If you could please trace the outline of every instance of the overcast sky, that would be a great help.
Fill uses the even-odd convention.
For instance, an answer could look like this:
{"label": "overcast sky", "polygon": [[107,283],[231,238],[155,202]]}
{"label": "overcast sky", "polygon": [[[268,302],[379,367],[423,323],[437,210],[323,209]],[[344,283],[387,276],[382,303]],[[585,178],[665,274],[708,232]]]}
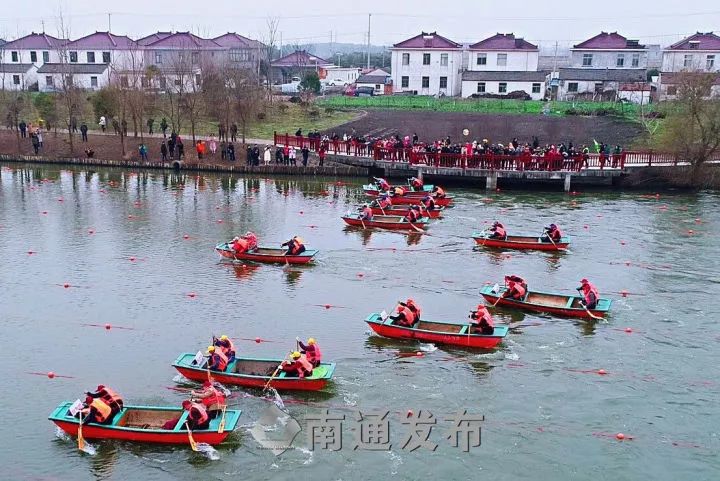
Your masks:
{"label": "overcast sky", "polygon": [[12,39],[32,31],[41,32],[43,19],[46,33],[57,34],[57,15],[61,8],[68,21],[74,38],[99,30],[108,30],[108,12],[112,13],[112,32],[137,37],[159,30],[189,30],[206,35],[218,35],[231,30],[261,40],[267,38],[266,18],[277,17],[284,44],[330,42],[331,32],[337,42],[366,43],[368,14],[372,12],[371,43],[387,45],[398,42],[422,31],[434,31],[458,42],[475,42],[498,32],[512,32],[548,49],[558,40],[561,48],[588,38],[601,31],[617,31],[627,37],[665,46],[688,34],[698,31],[720,31],[720,3],[716,0],[696,0],[690,3],[673,0],[654,0],[643,2],[624,0],[605,0],[598,2],[570,0],[530,1],[442,0],[314,0],[291,1],[219,0],[201,1],[179,0],[124,0],[117,2],[90,0],[34,0],[24,1],[2,0],[2,4],[13,6],[0,12],[0,37]]}

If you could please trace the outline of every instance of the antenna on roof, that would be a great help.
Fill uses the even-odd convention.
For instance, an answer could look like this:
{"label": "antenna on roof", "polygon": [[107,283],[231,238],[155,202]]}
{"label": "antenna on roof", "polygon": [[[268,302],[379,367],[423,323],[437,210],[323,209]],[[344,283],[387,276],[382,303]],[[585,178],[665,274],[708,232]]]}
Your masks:
{"label": "antenna on roof", "polygon": [[45,34],[45,30],[44,19],[41,20],[42,28],[42,33]]}
{"label": "antenna on roof", "polygon": [[112,31],[111,30],[111,13],[108,13],[108,32]]}

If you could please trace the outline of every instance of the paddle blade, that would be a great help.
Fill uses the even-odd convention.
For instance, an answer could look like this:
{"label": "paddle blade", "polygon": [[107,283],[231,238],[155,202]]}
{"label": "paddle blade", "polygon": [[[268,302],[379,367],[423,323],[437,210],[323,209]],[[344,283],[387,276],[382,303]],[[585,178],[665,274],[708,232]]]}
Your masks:
{"label": "paddle blade", "polygon": [[218,432],[219,434],[223,434],[225,429],[226,415],[226,406],[223,406],[222,411],[222,416],[221,420],[219,424]]}
{"label": "paddle blade", "polygon": [[82,434],[82,418],[81,416],[79,420],[78,433],[78,449],[82,451],[85,447],[85,441]]}
{"label": "paddle blade", "polygon": [[186,422],[186,428],[187,428],[189,444],[190,444],[192,450],[197,452],[198,450],[197,444],[192,435],[192,433],[188,424]]}
{"label": "paddle blade", "polygon": [[388,314],[384,309],[380,314],[380,316],[383,321],[387,319],[388,318]]}

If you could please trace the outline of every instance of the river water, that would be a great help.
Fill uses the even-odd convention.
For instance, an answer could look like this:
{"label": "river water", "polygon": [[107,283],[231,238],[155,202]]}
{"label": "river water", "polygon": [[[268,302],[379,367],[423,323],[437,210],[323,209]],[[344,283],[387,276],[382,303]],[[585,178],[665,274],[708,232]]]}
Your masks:
{"label": "river water", "polygon": [[[428,237],[347,229],[339,217],[363,198],[358,179],[287,179],[6,165],[0,173],[0,350],[4,353],[0,370],[6,386],[0,393],[2,479],[91,479],[416,480],[432,475],[446,479],[543,480],[658,479],[716,480],[720,475],[720,442],[718,288],[720,216],[716,194],[588,193],[486,192],[480,189],[451,189],[458,204],[432,225]],[[325,358],[337,362],[335,381],[325,393],[281,395],[290,414],[300,422],[324,409],[346,418],[341,451],[311,450],[304,431],[290,450],[278,457],[261,447],[247,431],[270,404],[258,391],[243,391],[231,401],[244,410],[239,427],[213,460],[185,448],[96,441],[97,455],[78,453],[74,441],[58,436],[47,416],[59,402],[73,399],[102,382],[123,393],[127,404],[180,404],[184,395],[174,390],[176,373],[170,364],[179,354],[205,348],[212,334],[276,342],[236,341],[240,355],[281,357],[295,345],[294,336],[318,338]],[[412,295],[422,306],[425,320],[462,320],[479,301],[478,288],[513,272],[526,278],[533,289],[571,293],[581,277],[589,277],[614,303],[608,322],[593,323],[494,309],[497,323],[523,322],[529,326],[513,331],[497,350],[482,352],[382,339],[371,334],[363,318]],[[234,265],[219,260],[214,244],[253,229],[263,244],[279,243],[296,233],[320,253],[313,267]],[[555,221],[573,238],[570,251],[562,254],[474,251],[469,234],[494,219],[502,219],[511,233],[538,234],[543,226]],[[354,450],[357,412],[390,412],[390,451]],[[463,409],[482,416],[482,445],[464,452],[445,439],[450,416]],[[438,449],[402,450],[407,410],[431,412],[438,421],[429,438]],[[66,377],[46,378],[47,370]]]}

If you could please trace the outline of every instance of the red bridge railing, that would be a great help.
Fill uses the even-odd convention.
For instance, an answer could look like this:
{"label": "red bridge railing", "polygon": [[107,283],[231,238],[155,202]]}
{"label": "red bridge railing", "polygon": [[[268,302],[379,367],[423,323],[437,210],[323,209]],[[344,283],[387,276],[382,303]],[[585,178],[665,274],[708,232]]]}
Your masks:
{"label": "red bridge railing", "polygon": [[436,168],[480,169],[494,170],[577,171],[584,169],[622,169],[626,167],[661,166],[676,166],[681,161],[676,154],[648,151],[626,151],[619,154],[608,155],[595,153],[580,154],[570,157],[564,157],[558,154],[532,155],[528,153],[513,155],[487,154],[477,155],[418,151],[412,148],[383,147],[366,142],[334,140],[321,140],[321,138],[274,133],[275,145],[301,148],[306,147],[313,151],[319,151],[322,147],[326,153],[369,158],[380,161],[409,163],[411,165],[425,165]]}

